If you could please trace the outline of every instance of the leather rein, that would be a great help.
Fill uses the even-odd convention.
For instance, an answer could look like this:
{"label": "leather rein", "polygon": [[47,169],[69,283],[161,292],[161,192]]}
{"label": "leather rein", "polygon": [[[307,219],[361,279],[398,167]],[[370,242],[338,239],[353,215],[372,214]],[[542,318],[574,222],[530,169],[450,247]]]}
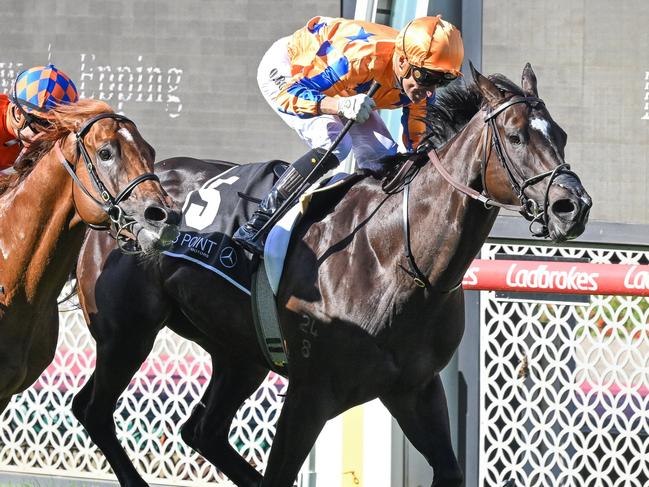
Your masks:
{"label": "leather rein", "polygon": [[[473,199],[482,202],[487,210],[496,207],[521,213],[530,222],[530,232],[536,237],[548,237],[548,223],[549,190],[554,180],[561,174],[568,174],[577,177],[566,162],[558,165],[553,169],[536,175],[526,179],[512,162],[504,148],[495,121],[498,114],[518,103],[524,103],[534,108],[543,103],[541,99],[533,97],[514,96],[494,109],[488,111],[484,119],[485,129],[480,160],[482,184],[482,193],[455,180],[442,164],[434,148],[428,150],[427,157],[421,157],[428,148],[428,144],[423,144],[424,148],[416,152],[414,157],[409,158],[394,177],[383,186],[385,193],[394,193],[403,190],[403,220],[404,250],[409,269],[401,266],[403,270],[411,276],[417,286],[431,290],[433,286],[417,265],[411,250],[408,209],[408,204],[410,184],[429,159],[438,172],[452,187]],[[502,203],[492,198],[488,193],[486,182],[486,174],[492,147],[495,151],[498,159],[506,172],[511,186],[521,204],[515,205]],[[525,190],[549,178],[542,207],[526,195]],[[449,290],[444,292],[448,293],[461,287],[461,282]],[[534,225],[540,226],[539,230],[534,230]]]}
{"label": "leather rein", "polygon": [[109,234],[115,239],[121,251],[128,254],[135,254],[140,252],[136,239],[131,230],[136,221],[118,205],[129,198],[135,188],[144,181],[150,180],[159,182],[159,177],[153,173],[144,173],[132,180],[114,197],[99,176],[94,163],[84,144],[84,138],[94,123],[100,120],[109,118],[119,122],[135,124],[125,116],[113,113],[102,113],[88,120],[75,134],[76,139],[77,159],[83,157],[84,162],[93,187],[101,199],[97,198],[83,183],[76,174],[76,165],[69,162],[63,153],[58,140],[54,147],[60,161],[81,191],[106,213],[109,218],[109,223],[105,225],[97,225],[85,222],[89,227],[96,230],[108,230]]}

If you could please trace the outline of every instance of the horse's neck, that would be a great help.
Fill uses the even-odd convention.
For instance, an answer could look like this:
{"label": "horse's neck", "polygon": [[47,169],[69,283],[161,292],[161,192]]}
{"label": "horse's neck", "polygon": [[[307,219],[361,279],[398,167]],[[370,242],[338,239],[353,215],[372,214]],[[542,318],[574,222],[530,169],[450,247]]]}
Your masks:
{"label": "horse's neck", "polygon": [[22,295],[30,303],[44,295],[49,298],[58,293],[73,265],[81,245],[84,231],[83,225],[73,225],[75,212],[72,197],[72,181],[56,158],[51,153],[44,156],[28,176],[16,187],[6,191],[0,198],[0,284],[4,289],[4,294],[0,296],[0,302],[7,304]]}
{"label": "horse's neck", "polygon": [[[452,187],[442,176],[430,161],[422,170],[422,174],[413,181],[410,200],[412,205],[411,216],[413,254],[417,257],[417,263],[433,284],[442,289],[453,287],[460,281],[466,269],[486,239],[497,214],[497,210],[488,210],[480,203]],[[468,186],[475,186],[480,180],[480,155],[483,123],[479,116],[475,118],[439,152],[442,164],[456,181]]]}

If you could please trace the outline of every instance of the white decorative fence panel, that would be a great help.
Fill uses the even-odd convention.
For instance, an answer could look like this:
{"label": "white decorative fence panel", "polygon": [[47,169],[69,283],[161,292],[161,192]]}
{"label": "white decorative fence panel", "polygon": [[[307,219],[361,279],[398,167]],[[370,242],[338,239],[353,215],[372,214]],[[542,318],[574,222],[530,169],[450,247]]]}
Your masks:
{"label": "white decorative fence panel", "polygon": [[[180,338],[167,329],[159,335],[152,352],[119,401],[115,417],[119,439],[138,470],[150,482],[171,485],[232,485],[215,468],[183,443],[179,429],[206,388],[212,372],[209,356],[195,345]],[[80,311],[61,312],[61,328],[56,358],[39,380],[28,390],[13,399],[0,422],[0,471],[27,474],[48,474],[64,477],[116,480],[108,464],[71,413],[72,398],[84,383],[94,367],[94,345]],[[231,427],[230,442],[259,470],[265,469],[270,444],[275,432],[275,421],[280,411],[287,382],[279,376],[271,373],[263,384],[238,412]]]}
{"label": "white decorative fence panel", "polygon": [[[649,483],[649,302],[648,298],[609,296],[581,296],[582,304],[561,303],[556,295],[533,300],[484,290],[481,295],[479,487],[501,486],[506,479],[515,478],[517,487],[646,487]],[[169,485],[232,485],[181,441],[178,429],[202,394],[212,371],[209,357],[197,347],[165,330],[157,339],[154,350],[121,399],[115,416],[119,438],[147,481]],[[58,352],[53,363],[34,386],[11,402],[0,423],[0,470],[91,479],[115,479],[106,462],[69,411],[72,397],[86,380],[94,364],[94,344],[79,312],[63,312]],[[237,414],[230,435],[232,444],[260,469],[264,468],[286,385],[283,379],[272,374]],[[494,259],[498,253],[510,258],[562,257],[589,260],[594,263],[649,264],[649,250],[635,250],[513,245],[492,243],[483,247],[482,259]]]}
{"label": "white decorative fence panel", "polygon": [[[517,486],[536,487],[646,487],[649,483],[649,303],[646,297],[587,296],[582,304],[560,303],[554,299],[522,300],[512,295],[483,290],[481,297],[480,455],[479,487],[501,486],[507,478],[514,478]],[[649,251],[544,247],[491,244],[483,248],[482,259],[493,259],[499,254],[529,258],[559,256],[571,258],[586,258],[595,263],[649,264]]]}

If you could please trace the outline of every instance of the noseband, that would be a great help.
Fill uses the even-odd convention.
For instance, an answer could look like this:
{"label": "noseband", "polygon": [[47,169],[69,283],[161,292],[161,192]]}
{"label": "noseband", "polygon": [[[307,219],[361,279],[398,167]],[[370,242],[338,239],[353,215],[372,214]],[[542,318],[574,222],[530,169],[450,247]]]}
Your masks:
{"label": "noseband", "polygon": [[84,138],[94,123],[100,120],[109,118],[119,122],[124,122],[134,124],[128,117],[113,113],[102,113],[90,119],[75,133],[76,139],[77,156],[82,155],[93,187],[100,196],[101,200],[95,197],[85,186],[76,174],[76,165],[72,165],[64,156],[58,143],[54,146],[58,152],[61,162],[76,184],[83,192],[87,196],[109,216],[110,223],[106,225],[96,225],[85,222],[90,227],[97,230],[108,230],[110,235],[116,240],[121,250],[126,253],[139,253],[139,248],[131,230],[132,226],[137,222],[118,205],[128,198],[136,187],[144,181],[150,180],[159,182],[158,176],[153,173],[143,173],[128,183],[115,197],[102,181],[98,174],[94,163],[84,144]]}

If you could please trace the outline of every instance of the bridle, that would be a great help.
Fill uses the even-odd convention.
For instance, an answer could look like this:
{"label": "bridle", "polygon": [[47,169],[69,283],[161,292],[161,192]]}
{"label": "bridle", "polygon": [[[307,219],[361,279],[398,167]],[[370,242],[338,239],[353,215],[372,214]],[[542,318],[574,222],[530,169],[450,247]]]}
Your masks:
{"label": "bridle", "polygon": [[[537,237],[545,237],[549,236],[548,223],[549,190],[557,176],[564,174],[569,174],[579,180],[578,176],[570,170],[570,165],[564,162],[558,165],[553,169],[539,174],[526,179],[512,162],[504,148],[501,137],[495,122],[496,116],[515,104],[524,103],[534,108],[544,103],[541,99],[534,97],[515,96],[494,109],[487,112],[485,119],[486,134],[483,140],[482,156],[480,160],[483,193],[488,194],[486,179],[487,166],[490,158],[488,141],[490,140],[489,134],[491,131],[491,147],[495,150],[499,160],[506,171],[510,184],[521,205],[507,205],[491,200],[485,203],[521,213],[530,222],[530,232]],[[525,190],[537,184],[549,177],[541,209],[536,201],[526,195]],[[539,230],[534,229],[534,225],[541,225]]]}
{"label": "bridle", "polygon": [[[534,108],[544,102],[537,97],[516,95],[497,107],[488,111],[484,119],[485,125],[480,161],[481,167],[482,193],[453,179],[439,159],[436,150],[427,143],[422,144],[415,154],[420,156],[410,158],[392,181],[403,181],[399,186],[403,191],[403,226],[406,258],[410,269],[403,269],[412,277],[418,286],[432,289],[430,282],[417,266],[411,251],[408,212],[409,187],[420,169],[429,160],[446,181],[456,189],[470,197],[483,203],[487,210],[496,207],[521,213],[530,223],[530,232],[537,237],[549,237],[549,216],[548,212],[550,186],[559,175],[567,174],[579,179],[567,163],[561,163],[551,170],[526,178],[522,175],[505,150],[496,123],[496,116],[515,104],[524,103]],[[521,204],[517,205],[505,204],[494,199],[489,195],[486,183],[486,174],[490,156],[490,148],[494,149],[501,164],[505,170],[510,184]],[[526,195],[525,190],[549,178],[541,209],[537,202]],[[427,152],[428,157],[420,157]],[[394,188],[391,182],[388,187]],[[450,290],[456,289],[462,283]]]}
{"label": "bridle", "polygon": [[140,253],[140,249],[131,230],[136,221],[122,209],[119,205],[128,198],[136,187],[144,181],[150,180],[159,182],[159,177],[153,173],[144,173],[132,180],[115,197],[102,181],[98,174],[94,163],[84,144],[84,138],[94,123],[100,120],[109,118],[119,122],[135,124],[125,116],[113,113],[102,113],[90,119],[75,133],[77,154],[77,162],[82,156],[92,184],[96,192],[100,195],[100,200],[90,192],[76,174],[76,167],[65,158],[60,146],[60,141],[55,144],[55,149],[58,154],[60,161],[73,179],[75,183],[87,197],[103,210],[109,216],[109,223],[105,225],[98,225],[85,222],[90,228],[97,230],[108,230],[109,234],[115,239],[122,252],[130,254]]}
{"label": "bridle", "polygon": [[[554,181],[559,175],[568,174],[579,180],[578,176],[570,170],[569,163],[561,163],[551,170],[526,178],[514,164],[504,148],[501,137],[496,124],[496,116],[515,104],[524,103],[535,108],[544,101],[536,97],[514,96],[497,107],[488,111],[484,119],[485,125],[480,161],[481,166],[482,192],[478,194],[476,190],[454,180],[442,165],[434,149],[428,151],[429,158],[440,174],[455,188],[474,199],[480,201],[489,209],[494,206],[508,210],[518,212],[530,222],[530,232],[537,237],[546,237],[550,234],[548,228],[549,222],[549,191]],[[501,164],[505,170],[511,187],[521,204],[513,205],[502,203],[494,199],[489,195],[486,182],[486,176],[492,148],[494,149]],[[535,200],[528,197],[525,191],[529,188],[543,181],[549,178],[541,207]]]}

